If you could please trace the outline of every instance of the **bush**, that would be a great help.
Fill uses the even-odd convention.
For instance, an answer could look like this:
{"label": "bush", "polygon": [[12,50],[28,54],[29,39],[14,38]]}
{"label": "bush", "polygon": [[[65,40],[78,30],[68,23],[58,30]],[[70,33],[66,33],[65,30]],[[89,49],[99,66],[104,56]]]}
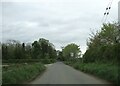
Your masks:
{"label": "bush", "polygon": [[45,70],[45,66],[43,64],[39,63],[36,63],[32,64],[25,64],[27,65],[23,64],[25,65],[21,64],[12,66],[11,68],[5,71],[4,69],[2,75],[2,80],[3,82],[1,83],[6,84],[15,84],[24,82],[34,78],[43,71]]}

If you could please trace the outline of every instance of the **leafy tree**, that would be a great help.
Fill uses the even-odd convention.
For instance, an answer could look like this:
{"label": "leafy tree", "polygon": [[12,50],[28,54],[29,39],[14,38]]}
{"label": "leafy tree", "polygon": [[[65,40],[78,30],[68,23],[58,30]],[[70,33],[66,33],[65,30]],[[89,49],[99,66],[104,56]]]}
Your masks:
{"label": "leafy tree", "polygon": [[43,38],[41,38],[40,40],[39,38],[39,43],[41,47],[41,51],[43,59],[45,57],[47,57],[45,55],[47,54],[49,49],[48,50],[49,43],[50,45],[49,40],[47,40]]}
{"label": "leafy tree", "polygon": [[34,41],[34,43],[32,43],[33,50],[32,51],[32,58],[40,58],[41,52],[41,47],[39,43],[40,42]]}
{"label": "leafy tree", "polygon": [[[119,55],[118,54],[119,53],[114,51],[118,50],[115,48],[120,48],[118,45],[120,44],[120,28],[118,28],[117,24],[103,24],[103,28],[102,26],[101,31],[97,32],[96,34],[92,33],[91,38],[90,36],[88,43],[87,41],[88,48],[84,55],[83,54],[84,60],[85,62],[89,62],[102,61],[113,61],[113,62],[117,61],[117,57],[118,58]],[[115,55],[118,55],[118,56],[117,56]],[[116,47],[117,46],[119,47]]]}
{"label": "leafy tree", "polygon": [[34,41],[33,45],[32,43],[33,49],[33,59],[34,57],[39,58],[45,58],[49,59],[52,58],[56,58],[56,52],[55,48],[53,44],[49,42],[50,41],[43,38],[40,38],[39,41]]}
{"label": "leafy tree", "polygon": [[64,59],[62,51],[58,50],[57,51],[57,59],[61,61],[64,61]]}
{"label": "leafy tree", "polygon": [[33,51],[32,44],[31,43],[27,43],[25,47],[25,58],[30,59],[32,58],[32,49]]}
{"label": "leafy tree", "polygon": [[8,48],[7,50],[8,46],[7,48],[6,44],[2,44],[2,59],[8,59]]}
{"label": "leafy tree", "polygon": [[81,53],[79,46],[73,43],[69,44],[65,47],[64,48],[62,52],[65,59],[65,60],[71,58],[76,58],[80,55],[78,54]]}
{"label": "leafy tree", "polygon": [[22,59],[23,57],[22,51],[22,47],[21,44],[17,43],[15,49],[14,54],[16,59]]}
{"label": "leafy tree", "polygon": [[7,40],[7,43],[4,44],[7,46],[7,55],[8,59],[15,59],[16,57],[15,56],[15,52],[16,44],[20,42],[19,41],[13,40]]}

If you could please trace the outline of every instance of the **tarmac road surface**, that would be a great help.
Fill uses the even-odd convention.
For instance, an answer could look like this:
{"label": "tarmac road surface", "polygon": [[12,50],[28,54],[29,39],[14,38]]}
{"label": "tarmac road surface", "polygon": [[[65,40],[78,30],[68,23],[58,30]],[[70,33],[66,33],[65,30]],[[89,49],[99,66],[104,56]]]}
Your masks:
{"label": "tarmac road surface", "polygon": [[49,65],[47,65],[47,69],[43,74],[39,76],[29,84],[111,84],[107,82],[108,81],[102,80],[91,75],[89,75],[80,71],[77,70],[69,66],[64,64],[65,63],[60,62],[56,62],[56,63]]}

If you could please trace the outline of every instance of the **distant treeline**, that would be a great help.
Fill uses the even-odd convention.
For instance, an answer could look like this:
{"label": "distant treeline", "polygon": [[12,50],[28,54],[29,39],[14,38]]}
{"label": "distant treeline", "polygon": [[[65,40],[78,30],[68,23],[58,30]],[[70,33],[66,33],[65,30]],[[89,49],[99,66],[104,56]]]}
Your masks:
{"label": "distant treeline", "polygon": [[18,42],[20,41],[13,40],[9,40],[5,43],[2,43],[2,58],[3,60],[16,59],[55,59],[57,54],[56,55],[56,51],[55,48],[53,44],[49,42],[50,41],[43,38],[41,38],[37,41],[34,41],[34,42],[30,44],[31,43],[27,44]]}

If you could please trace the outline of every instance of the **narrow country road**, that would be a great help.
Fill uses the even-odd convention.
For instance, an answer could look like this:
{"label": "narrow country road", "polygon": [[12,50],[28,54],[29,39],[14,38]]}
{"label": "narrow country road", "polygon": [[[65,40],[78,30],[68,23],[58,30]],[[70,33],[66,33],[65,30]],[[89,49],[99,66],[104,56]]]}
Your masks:
{"label": "narrow country road", "polygon": [[79,71],[74,69],[74,68],[71,67],[62,63],[63,62],[57,62],[55,63],[47,66],[47,70],[40,76],[35,79],[35,80],[30,83],[31,84],[109,84],[109,83],[105,81],[92,76]]}

